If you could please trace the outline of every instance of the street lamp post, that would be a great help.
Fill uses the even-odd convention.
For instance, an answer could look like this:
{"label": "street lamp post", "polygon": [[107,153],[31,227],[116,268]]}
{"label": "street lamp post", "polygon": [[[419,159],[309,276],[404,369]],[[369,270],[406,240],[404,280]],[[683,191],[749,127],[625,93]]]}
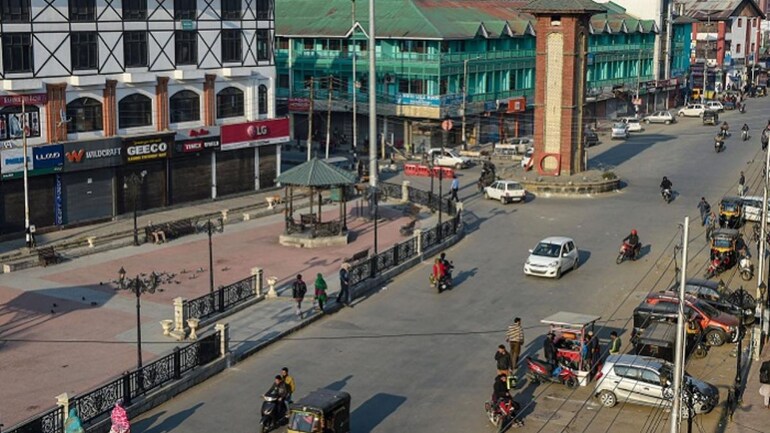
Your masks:
{"label": "street lamp post", "polygon": [[219,225],[218,229],[214,225],[209,218],[206,224],[206,228],[208,236],[208,248],[209,258],[210,280],[210,293],[214,293],[214,278],[213,255],[212,236],[213,232],[217,232],[221,233],[224,229],[223,219],[221,217],[218,219]]}
{"label": "street lamp post", "polygon": [[[135,294],[136,300],[137,343],[137,370],[140,371],[143,365],[142,360],[142,351],[141,346],[142,342],[141,331],[141,295],[145,293],[154,293],[157,288],[161,283],[161,277],[153,271],[147,278],[144,273],[137,275],[133,278],[126,278],[126,271],[122,266],[119,271],[116,290],[128,290]],[[139,386],[142,388],[141,381]],[[141,380],[141,373],[139,376]]]}
{"label": "street lamp post", "polygon": [[139,174],[135,173],[131,173],[124,181],[124,189],[129,189],[132,197],[133,215],[133,230],[134,246],[139,246],[137,219],[137,196],[139,192],[139,187],[142,185],[147,174],[147,170],[142,170]]}

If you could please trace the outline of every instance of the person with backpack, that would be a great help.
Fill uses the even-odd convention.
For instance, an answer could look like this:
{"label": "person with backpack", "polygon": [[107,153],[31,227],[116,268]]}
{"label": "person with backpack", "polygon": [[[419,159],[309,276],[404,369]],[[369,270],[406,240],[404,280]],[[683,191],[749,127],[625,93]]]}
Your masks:
{"label": "person with backpack", "polygon": [[302,275],[298,274],[295,280],[292,285],[292,297],[297,304],[296,311],[298,318],[302,319],[302,314],[301,305],[305,295],[307,291],[306,283],[302,279]]}

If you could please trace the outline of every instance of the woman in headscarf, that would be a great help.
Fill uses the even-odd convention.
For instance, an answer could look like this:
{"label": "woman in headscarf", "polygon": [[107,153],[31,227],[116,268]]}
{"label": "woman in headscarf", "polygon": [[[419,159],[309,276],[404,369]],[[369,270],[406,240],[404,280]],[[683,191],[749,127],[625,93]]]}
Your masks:
{"label": "woman in headscarf", "polygon": [[116,402],[111,414],[111,419],[112,425],[110,433],[130,433],[130,425],[127,413],[123,406],[123,400],[121,399]]}
{"label": "woman in headscarf", "polygon": [[74,408],[70,408],[68,416],[64,424],[64,433],[86,433],[83,427],[80,419],[77,415],[77,410]]}
{"label": "woman in headscarf", "polygon": [[327,295],[326,291],[327,289],[327,285],[321,273],[318,273],[314,284],[315,286],[315,297],[318,304],[319,308],[322,313],[324,312],[324,305],[327,299]]}

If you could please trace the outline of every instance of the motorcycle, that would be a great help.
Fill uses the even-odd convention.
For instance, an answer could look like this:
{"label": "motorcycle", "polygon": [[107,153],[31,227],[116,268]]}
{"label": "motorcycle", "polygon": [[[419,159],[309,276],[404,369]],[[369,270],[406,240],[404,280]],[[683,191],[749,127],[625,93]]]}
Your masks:
{"label": "motorcycle", "polygon": [[672,192],[670,188],[666,188],[661,190],[662,197],[663,197],[667,204],[671,202],[673,197]]}
{"label": "motorcycle", "polygon": [[261,410],[261,419],[260,423],[262,427],[261,429],[262,433],[265,433],[278,427],[288,410],[287,404],[274,394],[270,395],[263,395],[263,402]]}
{"label": "motorcycle", "polygon": [[739,107],[739,111],[742,115],[743,114],[746,112],[745,104],[740,104]]}
{"label": "motorcycle", "polygon": [[705,278],[708,279],[720,274],[727,270],[730,260],[727,258],[714,257],[709,263],[709,265],[704,275]]}
{"label": "motorcycle", "polygon": [[492,400],[485,402],[485,412],[490,422],[498,428],[498,432],[502,432],[507,428],[509,424],[515,427],[522,427],[524,424],[522,420],[515,418],[517,413],[520,409],[520,404],[511,399],[501,399],[496,402]]}
{"label": "motorcycle", "polygon": [[547,364],[542,363],[527,356],[526,360],[528,372],[527,373],[529,380],[535,383],[547,382],[560,383],[565,385],[569,388],[576,388],[579,384],[577,376],[569,367],[562,365],[554,368]]}
{"label": "motorcycle", "polygon": [[625,260],[629,259],[633,261],[637,260],[639,253],[639,248],[635,248],[627,242],[623,242],[618,255],[616,259],[616,264],[621,264]]}
{"label": "motorcycle", "polygon": [[749,139],[749,135],[748,130],[743,130],[742,133],[742,139],[743,141],[747,141]]}
{"label": "motorcycle", "polygon": [[754,273],[754,269],[753,264],[748,256],[745,255],[740,258],[739,263],[739,272],[742,280],[749,281],[753,279]]}
{"label": "motorcycle", "polygon": [[715,152],[718,153],[724,150],[724,141],[720,138],[718,138],[715,142],[714,146],[715,148]]}
{"label": "motorcycle", "polygon": [[452,262],[448,262],[444,276],[441,277],[439,281],[436,281],[432,273],[429,278],[432,287],[436,288],[439,294],[440,293],[445,290],[451,289],[453,287],[452,272],[453,266]]}

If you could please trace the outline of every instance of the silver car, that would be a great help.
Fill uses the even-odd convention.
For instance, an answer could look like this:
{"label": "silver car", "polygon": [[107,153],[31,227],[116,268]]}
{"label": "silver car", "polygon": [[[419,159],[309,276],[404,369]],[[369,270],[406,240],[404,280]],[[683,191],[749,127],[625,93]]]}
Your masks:
{"label": "silver car", "polygon": [[629,136],[629,128],[627,124],[621,122],[617,122],[613,124],[611,134],[611,139],[627,139]]}
{"label": "silver car", "polygon": [[[672,379],[673,365],[667,361],[651,357],[634,355],[609,355],[597,379],[594,394],[605,407],[612,407],[619,403],[630,403],[658,407],[671,407],[673,398],[673,388]],[[695,414],[711,412],[719,401],[719,393],[716,387],[685,374],[683,403],[688,400],[692,391],[693,410]],[[690,416],[687,405],[683,404],[683,415]]]}
{"label": "silver car", "polygon": [[655,123],[662,123],[668,125],[676,122],[676,118],[671,112],[667,111],[659,111],[645,117],[643,120],[646,124]]}

